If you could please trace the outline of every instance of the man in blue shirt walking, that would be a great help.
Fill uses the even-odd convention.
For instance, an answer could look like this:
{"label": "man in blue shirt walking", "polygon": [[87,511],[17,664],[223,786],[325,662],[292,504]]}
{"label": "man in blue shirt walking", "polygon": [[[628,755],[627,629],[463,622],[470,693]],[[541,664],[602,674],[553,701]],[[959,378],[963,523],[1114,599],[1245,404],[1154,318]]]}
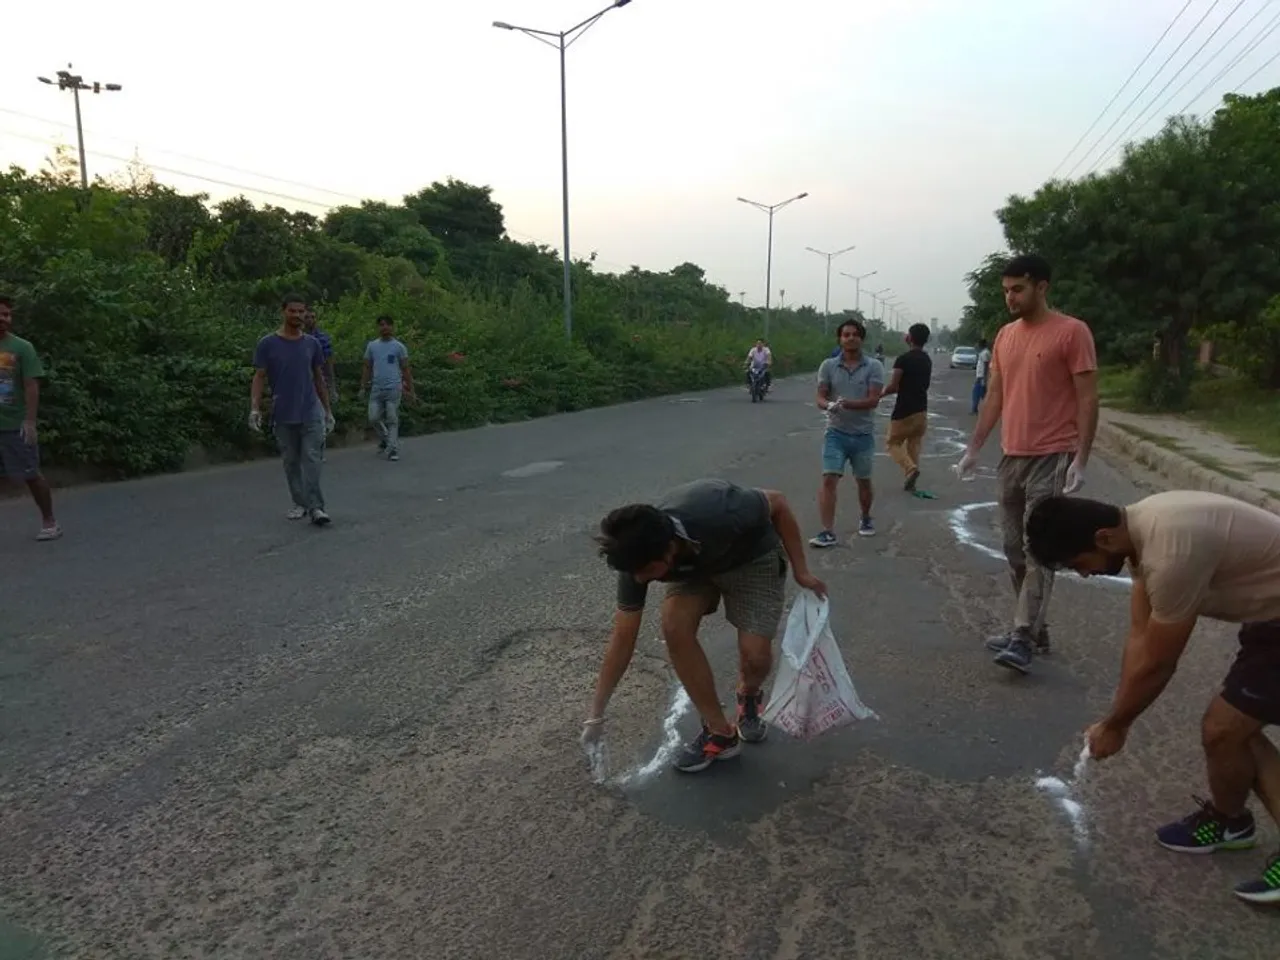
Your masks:
{"label": "man in blue shirt walking", "polygon": [[399,407],[404,396],[413,397],[413,383],[408,361],[408,351],[404,344],[394,337],[394,320],[385,314],[377,319],[379,337],[369,342],[365,349],[361,389],[362,397],[369,390],[368,419],[379,435],[379,452],[385,450],[389,461],[398,461],[399,421]]}
{"label": "man in blue shirt walking", "polygon": [[309,518],[314,525],[322,526],[330,523],[320,486],[325,437],[334,429],[329,392],[323,373],[324,359],[320,343],[303,331],[306,305],[300,296],[287,295],[282,302],[282,324],[278,330],[261,338],[256,347],[253,362],[255,370],[251,386],[250,429],[262,430],[261,404],[265,385],[271,388],[273,430],[282,453],[284,469],[294,506],[287,515],[289,519]]}

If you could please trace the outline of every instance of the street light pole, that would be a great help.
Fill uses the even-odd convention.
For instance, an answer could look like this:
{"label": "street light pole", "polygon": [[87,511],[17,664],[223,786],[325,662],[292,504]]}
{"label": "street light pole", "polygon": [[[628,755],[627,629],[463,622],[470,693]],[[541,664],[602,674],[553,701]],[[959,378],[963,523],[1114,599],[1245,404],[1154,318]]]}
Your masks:
{"label": "street light pole", "polygon": [[808,192],[803,192],[793,197],[776,204],[770,205],[764,204],[741,197],[735,198],[740,202],[753,206],[767,213],[769,218],[767,263],[766,274],[766,293],[764,338],[767,340],[769,336],[771,316],[771,273],[772,257],[773,223],[774,214],[779,210],[796,201],[808,197]]}
{"label": "street light pole", "polygon": [[83,77],[70,72],[72,66],[69,62],[67,69],[57,71],[55,80],[41,76],[36,79],[48,85],[57,86],[59,90],[71,90],[73,94],[75,113],[78,148],[79,165],[82,188],[87,191],[89,185],[79,92],[83,90],[97,94],[104,91],[117,92],[123,88],[120,84],[95,82],[86,83]]}
{"label": "street light pole", "polygon": [[860,289],[861,280],[875,275],[879,272],[874,270],[861,275],[855,275],[841,271],[841,275],[855,280],[856,311],[861,315]]}
{"label": "street light pole", "polygon": [[830,301],[830,288],[832,261],[839,256],[856,249],[856,245],[847,247],[841,250],[829,253],[812,247],[806,247],[807,250],[825,258],[826,262],[826,288],[824,306],[824,335],[829,335]]}
{"label": "street light pole", "polygon": [[[869,294],[873,300],[873,306],[878,307],[882,307],[885,295],[892,292],[892,288],[884,288]],[[877,314],[877,310],[873,309],[872,320],[881,319]]]}
{"label": "street light pole", "polygon": [[615,0],[609,6],[567,30],[553,32],[518,26],[501,21],[494,21],[493,26],[499,29],[521,32],[558,50],[560,61],[560,94],[561,116],[563,251],[563,298],[565,335],[567,340],[572,340],[572,276],[571,271],[567,115],[567,88],[566,55],[568,47],[609,11],[627,5],[632,0]]}

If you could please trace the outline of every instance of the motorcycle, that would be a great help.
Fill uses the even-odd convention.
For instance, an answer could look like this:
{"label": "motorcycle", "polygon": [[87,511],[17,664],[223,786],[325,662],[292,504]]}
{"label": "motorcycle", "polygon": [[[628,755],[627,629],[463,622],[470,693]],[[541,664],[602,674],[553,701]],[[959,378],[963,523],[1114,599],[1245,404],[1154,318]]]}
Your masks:
{"label": "motorcycle", "polygon": [[752,402],[754,403],[763,401],[767,392],[766,381],[766,371],[763,369],[758,369],[752,368],[749,372],[749,389]]}

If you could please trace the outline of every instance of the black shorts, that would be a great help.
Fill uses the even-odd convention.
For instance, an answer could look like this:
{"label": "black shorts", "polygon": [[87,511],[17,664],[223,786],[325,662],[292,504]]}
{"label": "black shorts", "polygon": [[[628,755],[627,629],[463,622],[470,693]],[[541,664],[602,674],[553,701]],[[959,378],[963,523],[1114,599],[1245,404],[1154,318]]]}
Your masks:
{"label": "black shorts", "polygon": [[1267,725],[1280,725],[1280,620],[1242,624],[1239,634],[1240,647],[1224,681],[1222,695],[1225,701],[1246,715]]}
{"label": "black shorts", "polygon": [[2,430],[0,434],[0,477],[7,477],[11,480],[17,482],[32,480],[40,475],[39,450],[37,445],[26,443],[18,430]]}

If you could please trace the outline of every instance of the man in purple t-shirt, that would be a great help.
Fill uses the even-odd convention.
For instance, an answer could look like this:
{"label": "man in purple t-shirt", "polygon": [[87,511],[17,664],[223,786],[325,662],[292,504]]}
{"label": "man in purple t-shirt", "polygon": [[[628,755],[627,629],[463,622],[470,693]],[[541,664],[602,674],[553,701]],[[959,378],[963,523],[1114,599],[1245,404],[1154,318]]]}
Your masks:
{"label": "man in purple t-shirt", "polygon": [[284,470],[294,505],[287,515],[290,520],[309,516],[312,523],[321,526],[330,523],[319,483],[325,438],[335,425],[324,375],[324,356],[319,342],[302,331],[307,306],[300,296],[288,295],[282,302],[283,323],[278,330],[261,338],[255,350],[249,422],[250,429],[260,432],[262,425],[261,403],[265,384],[271,387],[273,432],[282,451]]}

